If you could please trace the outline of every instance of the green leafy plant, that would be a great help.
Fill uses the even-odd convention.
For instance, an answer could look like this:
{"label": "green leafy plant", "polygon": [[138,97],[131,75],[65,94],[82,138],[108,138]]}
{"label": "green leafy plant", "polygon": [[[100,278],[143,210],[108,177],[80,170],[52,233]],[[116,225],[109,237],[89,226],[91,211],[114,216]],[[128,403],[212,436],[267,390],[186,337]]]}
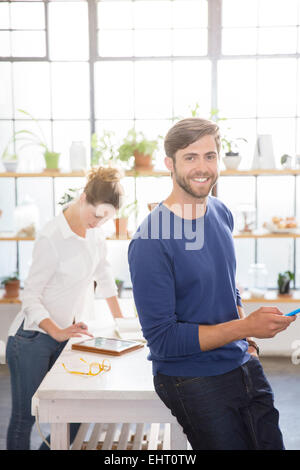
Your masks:
{"label": "green leafy plant", "polygon": [[221,140],[222,146],[225,152],[225,155],[228,156],[237,156],[239,155],[238,146],[237,142],[240,141],[248,142],[247,141],[245,138],[235,138],[231,139],[227,137],[222,137]]}
{"label": "green leafy plant", "polygon": [[59,202],[58,203],[59,205],[64,206],[64,205],[69,203],[76,198],[77,194],[78,194],[79,188],[69,188],[63,195]]}
{"label": "green leafy plant", "polygon": [[19,281],[20,279],[19,274],[20,273],[16,272],[11,275],[12,276],[5,277],[1,279],[1,285],[5,286],[8,283],[12,281]]}
{"label": "green leafy plant", "polygon": [[58,162],[60,154],[54,151],[48,146],[47,141],[39,122],[35,117],[28,112],[19,108],[18,111],[31,119],[36,124],[37,128],[37,132],[33,132],[28,130],[22,130],[14,132],[14,139],[24,142],[20,149],[30,146],[37,146],[42,148],[47,168],[54,169],[58,167]]}
{"label": "green leafy plant", "polygon": [[128,162],[134,155],[136,151],[140,154],[153,156],[154,151],[158,149],[158,147],[160,136],[156,139],[150,140],[146,138],[143,132],[138,132],[134,129],[130,129],[127,134],[118,150],[118,158],[124,162]]}
{"label": "green leafy plant", "polygon": [[135,214],[136,216],[138,209],[138,204],[136,199],[135,201],[127,204],[121,207],[117,212],[117,218],[128,218],[131,216],[129,215]]}
{"label": "green leafy plant", "polygon": [[282,155],[280,160],[282,165],[286,164],[289,159],[291,160],[292,158],[291,156],[287,154],[284,154]]}
{"label": "green leafy plant", "polygon": [[111,131],[104,130],[100,138],[96,133],[92,134],[91,140],[92,156],[92,166],[100,165],[103,166],[116,163],[118,158],[118,149],[116,144],[115,133]]}
{"label": "green leafy plant", "polygon": [[281,294],[288,294],[290,290],[290,281],[294,280],[295,276],[294,275],[291,271],[284,271],[286,272],[279,273],[278,276],[277,283],[280,295]]}

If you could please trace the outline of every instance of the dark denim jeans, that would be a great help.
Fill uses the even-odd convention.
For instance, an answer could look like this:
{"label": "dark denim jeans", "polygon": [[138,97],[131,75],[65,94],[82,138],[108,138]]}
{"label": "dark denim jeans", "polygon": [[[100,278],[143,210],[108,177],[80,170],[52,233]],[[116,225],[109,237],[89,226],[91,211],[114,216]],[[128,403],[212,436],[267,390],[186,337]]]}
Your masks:
{"label": "dark denim jeans", "polygon": [[252,356],[248,362],[236,369],[222,375],[207,377],[176,377],[157,374],[154,378],[154,384],[157,394],[177,419],[184,431],[193,449],[200,450],[284,450],[282,435],[278,425],[279,413],[274,407],[273,392],[265,376],[259,360]]}
{"label": "dark denim jeans", "polygon": [[[64,348],[67,342],[58,342],[47,334],[42,333],[35,331],[23,330],[22,324],[15,336],[9,336],[6,351],[6,357],[10,371],[12,399],[12,412],[8,429],[7,438],[7,450],[26,450],[30,449],[30,438],[31,432],[35,419],[31,414],[31,399],[46,374],[50,369]],[[79,424],[75,423],[70,426],[70,440],[73,441],[78,430]],[[43,443],[40,448],[42,450],[48,450],[47,444]],[[46,439],[50,442],[50,435]]]}

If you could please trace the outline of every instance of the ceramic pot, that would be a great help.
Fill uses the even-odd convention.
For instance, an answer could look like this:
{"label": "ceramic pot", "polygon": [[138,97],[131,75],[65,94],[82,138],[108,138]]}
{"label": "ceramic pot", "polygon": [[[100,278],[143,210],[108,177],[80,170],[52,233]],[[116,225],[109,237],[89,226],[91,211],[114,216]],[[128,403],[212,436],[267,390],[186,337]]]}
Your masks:
{"label": "ceramic pot", "polygon": [[225,155],[227,156],[223,157],[223,161],[225,165],[226,169],[231,170],[236,170],[238,167],[241,161],[241,156],[237,154],[238,155]]}
{"label": "ceramic pot", "polygon": [[144,170],[153,170],[152,157],[151,155],[147,155],[141,154],[137,152],[134,152],[135,164],[134,168],[137,170],[139,169]]}
{"label": "ceramic pot", "polygon": [[6,283],[4,287],[5,289],[4,298],[15,298],[19,297],[20,280],[11,280]]}
{"label": "ceramic pot", "polygon": [[17,171],[18,161],[8,161],[2,160],[2,162],[4,166],[6,171],[9,172],[15,172]]}

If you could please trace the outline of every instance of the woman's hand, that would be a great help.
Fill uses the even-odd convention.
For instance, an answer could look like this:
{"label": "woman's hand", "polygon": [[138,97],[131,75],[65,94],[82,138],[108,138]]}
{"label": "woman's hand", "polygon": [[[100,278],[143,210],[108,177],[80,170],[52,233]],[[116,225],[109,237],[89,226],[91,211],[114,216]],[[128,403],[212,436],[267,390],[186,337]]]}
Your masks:
{"label": "woman's hand", "polygon": [[82,335],[86,335],[92,337],[94,336],[89,332],[86,324],[82,322],[75,323],[68,327],[63,329],[58,327],[50,318],[46,318],[40,322],[39,327],[43,329],[53,338],[58,342],[62,342],[67,340],[73,337],[81,337]]}
{"label": "woman's hand", "polygon": [[72,325],[64,329],[60,329],[56,332],[55,332],[53,336],[56,341],[61,342],[65,341],[73,337],[81,337],[82,335],[86,335],[92,337],[94,336],[88,331],[88,329],[87,325],[82,322],[77,323],[73,324]]}

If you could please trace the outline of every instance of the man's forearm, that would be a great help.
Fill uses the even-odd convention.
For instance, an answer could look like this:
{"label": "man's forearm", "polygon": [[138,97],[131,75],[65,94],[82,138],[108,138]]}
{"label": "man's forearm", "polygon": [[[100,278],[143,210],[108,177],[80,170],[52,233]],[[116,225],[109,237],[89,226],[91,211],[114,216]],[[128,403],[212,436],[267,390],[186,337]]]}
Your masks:
{"label": "man's forearm", "polygon": [[202,351],[206,351],[218,348],[227,344],[233,341],[245,338],[247,335],[247,326],[245,323],[244,319],[238,319],[214,325],[199,325],[198,331],[200,347]]}

